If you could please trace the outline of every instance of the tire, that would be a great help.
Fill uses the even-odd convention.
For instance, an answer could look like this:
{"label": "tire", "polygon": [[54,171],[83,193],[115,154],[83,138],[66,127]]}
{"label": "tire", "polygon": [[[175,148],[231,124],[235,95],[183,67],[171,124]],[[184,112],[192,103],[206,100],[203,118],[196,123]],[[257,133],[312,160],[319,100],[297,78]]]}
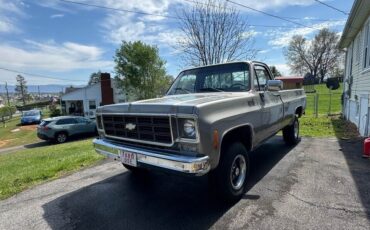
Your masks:
{"label": "tire", "polygon": [[299,134],[299,122],[297,117],[295,117],[293,124],[288,126],[283,129],[283,138],[286,144],[290,146],[294,145],[298,143],[300,139]]}
{"label": "tire", "polygon": [[135,167],[130,165],[122,164],[127,170],[134,174],[143,174],[147,172],[148,171],[142,168]]}
{"label": "tire", "polygon": [[64,143],[66,142],[68,138],[68,134],[65,132],[60,132],[56,134],[55,137],[55,142],[58,143]]}
{"label": "tire", "polygon": [[246,185],[247,179],[249,172],[249,159],[247,151],[243,144],[239,142],[233,143],[222,153],[218,167],[214,171],[210,172],[209,178],[212,187],[213,187],[212,191],[216,191],[219,195],[227,201],[234,202],[240,199],[244,194],[246,190]]}

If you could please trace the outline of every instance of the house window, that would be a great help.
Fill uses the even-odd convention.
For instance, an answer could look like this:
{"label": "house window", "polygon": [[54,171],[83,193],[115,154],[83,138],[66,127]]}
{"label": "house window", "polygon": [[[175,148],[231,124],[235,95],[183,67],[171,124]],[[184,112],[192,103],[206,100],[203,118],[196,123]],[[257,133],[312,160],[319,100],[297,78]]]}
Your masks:
{"label": "house window", "polygon": [[95,100],[90,100],[89,103],[89,109],[91,110],[95,110],[96,108],[96,104]]}
{"label": "house window", "polygon": [[370,66],[370,35],[369,26],[369,22],[366,24],[365,25],[364,43],[364,68],[369,68]]}

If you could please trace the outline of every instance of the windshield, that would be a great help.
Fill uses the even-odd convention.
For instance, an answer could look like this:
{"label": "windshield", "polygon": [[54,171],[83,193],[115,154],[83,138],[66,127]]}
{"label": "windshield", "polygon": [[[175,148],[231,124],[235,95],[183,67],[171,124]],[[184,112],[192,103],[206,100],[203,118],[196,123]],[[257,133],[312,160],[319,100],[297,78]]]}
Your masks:
{"label": "windshield", "polygon": [[171,87],[167,94],[167,95],[184,94],[193,93],[216,92],[235,92],[248,91],[250,88],[250,82],[249,65],[246,63],[228,63],[230,64],[211,66],[205,67],[188,70],[181,72]]}
{"label": "windshield", "polygon": [[40,112],[36,111],[27,111],[23,113],[24,118],[25,117],[30,116],[36,116],[40,115]]}

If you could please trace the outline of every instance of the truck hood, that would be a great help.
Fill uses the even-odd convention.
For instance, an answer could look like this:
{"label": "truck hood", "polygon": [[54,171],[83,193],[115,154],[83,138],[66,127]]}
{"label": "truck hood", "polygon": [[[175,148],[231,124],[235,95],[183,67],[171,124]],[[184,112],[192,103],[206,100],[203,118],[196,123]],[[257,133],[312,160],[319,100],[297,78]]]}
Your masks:
{"label": "truck hood", "polygon": [[109,113],[159,113],[166,114],[173,113],[193,114],[196,107],[208,103],[220,101],[248,95],[250,94],[245,92],[241,93],[218,92],[216,93],[208,93],[186,94],[166,96],[165,97],[146,100],[138,101],[130,103],[124,103],[104,106],[99,108],[98,112]]}

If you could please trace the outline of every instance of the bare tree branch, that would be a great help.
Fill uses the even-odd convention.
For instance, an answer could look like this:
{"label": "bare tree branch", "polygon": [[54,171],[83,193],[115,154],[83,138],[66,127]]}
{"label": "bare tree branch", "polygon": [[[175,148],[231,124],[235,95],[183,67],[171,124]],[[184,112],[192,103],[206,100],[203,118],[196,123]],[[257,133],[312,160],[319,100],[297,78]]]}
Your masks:
{"label": "bare tree branch", "polygon": [[188,65],[195,66],[206,65],[227,62],[242,59],[250,59],[256,56],[257,50],[253,49],[253,39],[249,31],[248,25],[244,22],[239,13],[235,8],[229,8],[226,1],[216,0],[209,0],[206,2],[198,2],[190,9],[181,11],[180,29],[183,33],[183,38],[178,41],[177,49],[181,51],[184,60]]}

